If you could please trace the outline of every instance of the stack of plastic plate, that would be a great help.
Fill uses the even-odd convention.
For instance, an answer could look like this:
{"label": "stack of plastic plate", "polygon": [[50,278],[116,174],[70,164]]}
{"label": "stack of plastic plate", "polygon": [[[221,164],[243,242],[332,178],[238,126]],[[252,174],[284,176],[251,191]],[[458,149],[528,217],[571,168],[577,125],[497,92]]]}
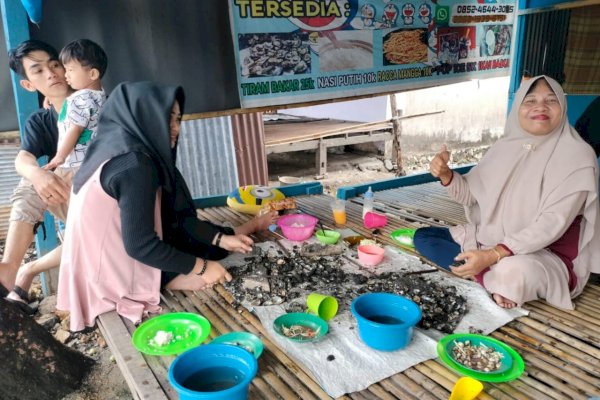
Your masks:
{"label": "stack of plastic plate", "polygon": [[259,337],[249,332],[243,332],[231,332],[217,337],[210,342],[212,344],[228,344],[240,347],[250,352],[254,357],[258,359],[263,352],[264,346],[262,342]]}
{"label": "stack of plastic plate", "polygon": [[403,228],[404,229],[399,229],[392,232],[390,236],[393,240],[402,245],[410,248],[414,248],[413,240],[415,229]]}
{"label": "stack of plastic plate", "polygon": [[[462,375],[467,376],[481,381],[492,382],[504,382],[516,379],[524,372],[524,362],[520,355],[513,349],[502,342],[492,338],[485,336],[473,334],[451,334],[441,339],[437,345],[437,351],[440,358],[447,366]],[[471,345],[478,346],[482,345],[488,347],[501,354],[501,366],[496,370],[487,372],[474,369],[465,366],[455,359],[453,354],[453,350],[457,343],[470,341]]]}

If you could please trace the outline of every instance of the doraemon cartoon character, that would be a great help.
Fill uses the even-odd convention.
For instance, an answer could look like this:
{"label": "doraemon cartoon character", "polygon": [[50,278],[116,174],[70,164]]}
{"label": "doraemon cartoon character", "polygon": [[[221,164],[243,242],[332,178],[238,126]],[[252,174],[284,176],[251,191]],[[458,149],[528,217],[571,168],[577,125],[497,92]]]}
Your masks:
{"label": "doraemon cartoon character", "polygon": [[405,25],[412,25],[414,20],[414,17],[415,9],[414,5],[410,3],[406,3],[402,8],[402,12],[403,20]]}
{"label": "doraemon cartoon character", "polygon": [[419,17],[424,24],[428,25],[431,21],[432,20],[431,13],[431,8],[429,4],[424,3],[419,6]]}
{"label": "doraemon cartoon character", "polygon": [[383,25],[383,26],[388,27],[392,27],[396,26],[396,22],[398,17],[399,11],[397,6],[391,3],[389,3],[384,7],[382,19]]}
{"label": "doraemon cartoon character", "polygon": [[370,4],[364,4],[361,8],[361,14],[360,12],[362,22],[364,27],[369,28],[369,27],[373,27],[376,11],[374,6]]}

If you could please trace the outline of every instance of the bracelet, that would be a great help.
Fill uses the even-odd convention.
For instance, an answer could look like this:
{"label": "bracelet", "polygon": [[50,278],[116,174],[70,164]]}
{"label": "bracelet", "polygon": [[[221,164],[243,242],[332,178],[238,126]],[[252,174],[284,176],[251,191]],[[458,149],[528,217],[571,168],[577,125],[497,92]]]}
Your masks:
{"label": "bracelet", "polygon": [[498,263],[501,259],[502,258],[500,252],[494,247],[490,249],[496,254],[497,258],[496,263]]}
{"label": "bracelet", "polygon": [[200,276],[204,274],[207,268],[208,261],[205,257],[203,260],[203,264],[200,272],[196,273],[196,275]]}
{"label": "bracelet", "polygon": [[215,242],[215,246],[218,247],[220,246],[220,242],[223,236],[223,234],[224,233],[220,232],[217,234],[217,238]]}

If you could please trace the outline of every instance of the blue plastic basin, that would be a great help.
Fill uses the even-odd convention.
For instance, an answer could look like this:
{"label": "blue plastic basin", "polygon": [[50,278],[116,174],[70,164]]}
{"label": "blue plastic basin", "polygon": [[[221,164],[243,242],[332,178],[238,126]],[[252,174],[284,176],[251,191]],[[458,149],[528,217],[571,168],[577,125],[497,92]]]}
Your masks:
{"label": "blue plastic basin", "polygon": [[393,351],[406,347],[412,338],[413,328],[421,319],[422,314],[418,305],[410,299],[390,293],[368,293],[358,297],[352,301],[351,310],[358,323],[359,336],[366,345],[380,351]]}
{"label": "blue plastic basin", "polygon": [[226,344],[212,344],[210,345],[203,345],[187,351],[176,358],[169,368],[169,382],[178,393],[180,400],[196,400],[200,399],[221,400],[247,400],[249,385],[257,372],[257,361],[251,353],[239,347]]}

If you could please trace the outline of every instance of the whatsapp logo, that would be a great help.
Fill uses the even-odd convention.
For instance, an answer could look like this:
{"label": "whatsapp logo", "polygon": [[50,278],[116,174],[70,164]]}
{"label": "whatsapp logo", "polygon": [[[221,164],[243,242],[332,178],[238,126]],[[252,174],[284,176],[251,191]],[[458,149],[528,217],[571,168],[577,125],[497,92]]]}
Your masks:
{"label": "whatsapp logo", "polygon": [[450,12],[450,10],[448,6],[437,6],[436,4],[435,15],[435,19],[438,26],[447,26],[449,22]]}

